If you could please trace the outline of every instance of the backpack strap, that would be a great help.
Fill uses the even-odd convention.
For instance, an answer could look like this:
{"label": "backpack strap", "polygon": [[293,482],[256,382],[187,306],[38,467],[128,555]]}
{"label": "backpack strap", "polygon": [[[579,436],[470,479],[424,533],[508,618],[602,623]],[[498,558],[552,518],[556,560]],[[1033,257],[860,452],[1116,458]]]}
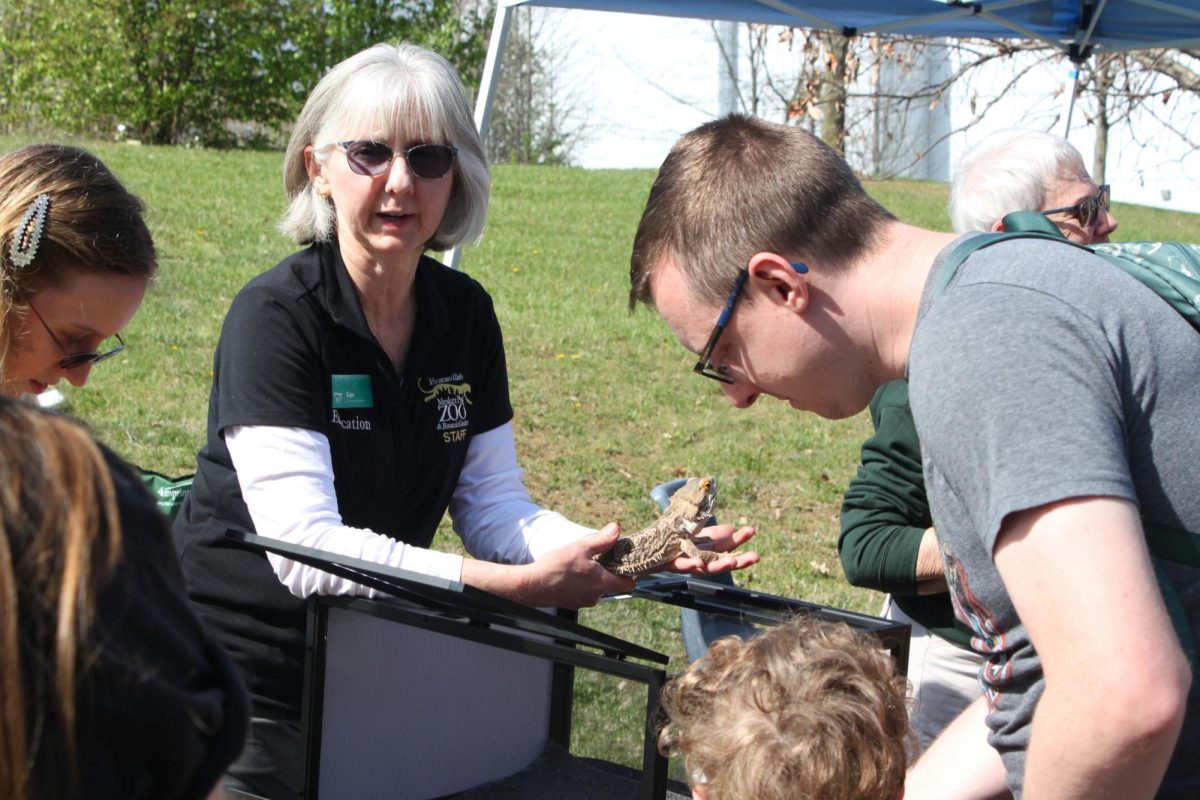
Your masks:
{"label": "backpack strap", "polygon": [[[944,291],[953,279],[961,265],[975,252],[998,243],[1018,239],[1042,239],[1059,243],[1074,244],[1068,240],[1051,223],[1054,233],[1037,230],[1025,230],[978,234],[959,242],[947,255],[939,265],[932,289],[932,296],[936,297]],[[1004,218],[1005,222],[1015,215],[1011,214]],[[1033,214],[1039,219],[1046,220],[1041,215]],[[1022,214],[1029,212],[1018,212]]]}
{"label": "backpack strap", "polygon": [[[1092,247],[1071,242],[1044,216],[1035,212],[1013,212],[1002,219],[1006,232],[982,234],[968,238],[955,246],[939,265],[932,289],[933,297],[940,295],[953,279],[961,265],[975,252],[998,243],[1015,239],[1042,239],[1070,245],[1102,257],[1130,274],[1161,296],[1200,330],[1200,311],[1195,304],[1200,300],[1200,280],[1193,279],[1183,272],[1163,266],[1153,270],[1123,256],[1094,251]],[[1152,556],[1200,569],[1200,534],[1156,523],[1143,517],[1142,522],[1149,552]],[[1163,285],[1168,286],[1166,291],[1159,289]]]}
{"label": "backpack strap", "polygon": [[1152,290],[1200,332],[1200,248],[1177,242],[1127,242],[1084,245],[1068,240],[1048,218],[1037,212],[1021,211],[1006,215],[1001,222],[1005,230],[1015,234],[1037,233],[1054,235],[1056,239],[1101,257],[1131,275]]}
{"label": "backpack strap", "polygon": [[1017,211],[1009,214],[1002,218],[1001,223],[1005,232],[1022,233],[1035,232],[1048,234],[1058,240],[1070,242],[1060,229],[1043,214],[1033,211]]}
{"label": "backpack strap", "polygon": [[1200,535],[1192,532],[1160,524],[1142,517],[1142,523],[1150,554],[1154,557],[1200,568]]}

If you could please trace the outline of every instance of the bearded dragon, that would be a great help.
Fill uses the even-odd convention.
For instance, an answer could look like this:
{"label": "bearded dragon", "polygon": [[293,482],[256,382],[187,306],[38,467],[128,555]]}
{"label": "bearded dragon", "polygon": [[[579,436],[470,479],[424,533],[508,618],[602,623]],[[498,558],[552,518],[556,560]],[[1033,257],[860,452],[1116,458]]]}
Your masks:
{"label": "bearded dragon", "polygon": [[610,550],[595,557],[600,564],[617,575],[636,577],[657,570],[680,556],[699,558],[707,563],[722,556],[718,553],[699,549],[694,541],[697,535],[712,517],[716,498],[716,478],[710,477],[690,479],[672,495],[667,509],[654,524],[627,537],[620,538]]}

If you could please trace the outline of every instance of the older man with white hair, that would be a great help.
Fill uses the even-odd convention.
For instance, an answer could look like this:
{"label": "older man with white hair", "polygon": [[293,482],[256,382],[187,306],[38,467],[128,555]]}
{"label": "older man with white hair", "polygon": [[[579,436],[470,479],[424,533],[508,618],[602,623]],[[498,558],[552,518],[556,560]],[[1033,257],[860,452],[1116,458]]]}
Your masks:
{"label": "older man with white hair", "polygon": [[1058,136],[1034,130],[1004,129],[991,134],[976,144],[964,155],[951,185],[949,209],[955,232],[1004,230],[1001,220],[1008,213],[1025,210],[1042,212],[1071,240],[1085,244],[1106,242],[1118,224],[1109,209],[1109,185],[1096,185],[1085,167],[1081,155],[1070,143]]}

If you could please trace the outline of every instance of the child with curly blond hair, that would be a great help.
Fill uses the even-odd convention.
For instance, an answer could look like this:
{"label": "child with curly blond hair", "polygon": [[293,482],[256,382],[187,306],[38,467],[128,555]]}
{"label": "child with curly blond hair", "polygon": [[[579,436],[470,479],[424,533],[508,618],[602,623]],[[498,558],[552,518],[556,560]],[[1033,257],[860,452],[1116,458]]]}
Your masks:
{"label": "child with curly blond hair", "polygon": [[804,800],[895,800],[901,797],[912,739],[908,725],[907,684],[878,643],[844,625],[800,616],[749,640],[729,636],[713,643],[705,655],[664,687],[663,706],[670,720],[659,733],[659,748],[666,754],[683,756],[695,800]]}

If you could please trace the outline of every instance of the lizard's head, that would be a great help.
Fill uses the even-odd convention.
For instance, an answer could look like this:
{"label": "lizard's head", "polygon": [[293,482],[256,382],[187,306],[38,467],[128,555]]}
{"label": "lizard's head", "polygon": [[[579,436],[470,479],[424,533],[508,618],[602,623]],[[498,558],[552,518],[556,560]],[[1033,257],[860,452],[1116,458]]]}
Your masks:
{"label": "lizard's head", "polygon": [[717,489],[717,479],[713,476],[690,479],[696,483],[694,488],[695,504],[705,516],[705,523],[712,517],[716,499]]}

